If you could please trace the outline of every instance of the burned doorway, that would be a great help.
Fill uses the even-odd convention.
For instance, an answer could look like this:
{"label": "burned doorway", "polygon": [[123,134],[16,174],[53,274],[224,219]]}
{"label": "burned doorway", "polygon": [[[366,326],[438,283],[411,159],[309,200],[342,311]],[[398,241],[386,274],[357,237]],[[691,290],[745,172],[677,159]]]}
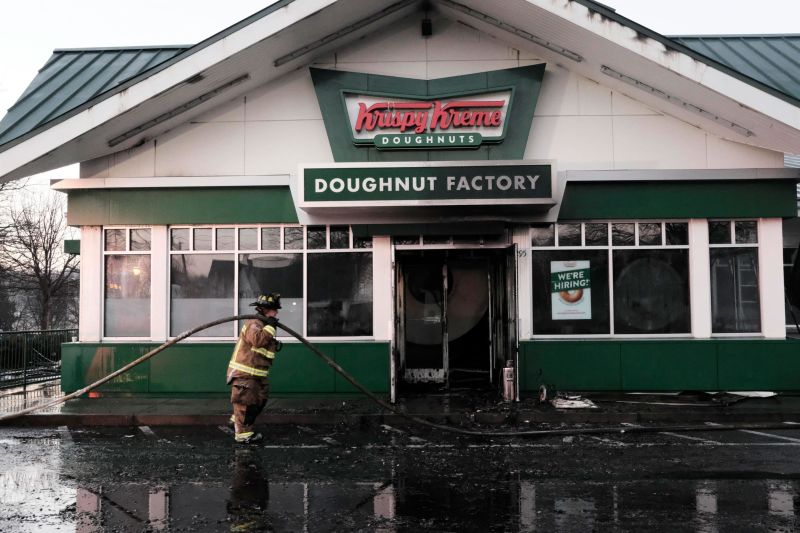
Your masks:
{"label": "burned doorway", "polygon": [[516,268],[512,248],[500,249],[443,249],[399,251],[395,254],[396,275],[396,361],[399,390],[464,388],[489,389],[498,386],[505,361],[516,356],[516,310],[515,292]]}

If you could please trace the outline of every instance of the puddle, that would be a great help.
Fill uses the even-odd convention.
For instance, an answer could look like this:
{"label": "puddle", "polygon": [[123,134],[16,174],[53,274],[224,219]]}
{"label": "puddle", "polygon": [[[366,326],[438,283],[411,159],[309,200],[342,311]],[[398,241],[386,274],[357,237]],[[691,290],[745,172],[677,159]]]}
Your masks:
{"label": "puddle", "polygon": [[[81,533],[108,531],[367,531],[383,533],[406,531],[556,531],[573,532],[619,530],[700,531],[799,530],[800,481],[796,479],[795,448],[780,447],[765,454],[761,448],[722,448],[710,456],[704,447],[628,449],[566,445],[517,448],[504,444],[446,441],[420,439],[424,445],[391,446],[394,433],[333,432],[330,437],[316,430],[273,429],[269,445],[253,448],[233,447],[220,429],[187,427],[160,431],[158,440],[146,432],[120,428],[73,431],[54,439],[49,431],[20,429],[0,440],[0,520],[1,532],[77,531]],[[748,461],[760,470],[738,471],[732,465]],[[716,471],[691,467],[715,463]],[[377,447],[351,445],[364,439]],[[338,444],[320,444],[327,437]]]}
{"label": "puddle", "polygon": [[36,467],[17,468],[0,475],[0,531],[66,530],[88,532],[109,530],[122,531],[200,530],[205,531],[331,531],[366,530],[387,533],[403,530],[568,531],[578,532],[608,529],[646,529],[712,531],[760,529],[795,530],[798,524],[796,502],[799,488],[793,480],[700,480],[638,481],[607,483],[566,481],[482,480],[461,476],[404,475],[385,479],[325,481],[315,480],[271,480],[259,457],[248,453],[237,453],[227,480],[165,483],[132,482],[89,485],[62,478],[51,469]]}

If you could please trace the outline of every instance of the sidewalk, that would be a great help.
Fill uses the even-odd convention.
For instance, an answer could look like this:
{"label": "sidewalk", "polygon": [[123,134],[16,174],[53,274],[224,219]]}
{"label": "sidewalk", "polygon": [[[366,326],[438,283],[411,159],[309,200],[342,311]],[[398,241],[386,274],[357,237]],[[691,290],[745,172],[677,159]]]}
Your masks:
{"label": "sidewalk", "polygon": [[[402,398],[396,403],[397,410],[441,423],[475,425],[593,424],[604,425],[647,423],[693,424],[707,422],[725,423],[742,422],[755,423],[800,422],[800,396],[777,395],[765,398],[746,398],[728,394],[654,394],[588,393],[580,397],[594,402],[595,408],[558,409],[550,403],[528,398],[509,404],[501,401],[493,394],[458,391],[445,394],[428,394]],[[165,397],[106,397],[72,399],[60,406],[22,416],[4,423],[15,426],[103,426],[224,425],[230,415],[230,405],[227,397],[193,398]],[[402,416],[385,411],[365,396],[353,396],[333,398],[271,398],[258,422],[264,424],[357,424],[407,423]],[[0,395],[0,414],[12,413],[37,404],[41,405],[59,397],[58,382],[31,389],[24,397],[20,391]]]}

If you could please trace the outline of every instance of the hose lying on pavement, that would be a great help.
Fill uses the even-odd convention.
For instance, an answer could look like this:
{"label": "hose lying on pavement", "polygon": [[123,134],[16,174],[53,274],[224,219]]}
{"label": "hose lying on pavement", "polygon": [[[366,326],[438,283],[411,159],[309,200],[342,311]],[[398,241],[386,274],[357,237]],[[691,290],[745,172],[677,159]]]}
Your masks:
{"label": "hose lying on pavement", "polygon": [[[386,410],[420,425],[443,431],[464,435],[484,437],[524,437],[624,433],[688,432],[697,431],[724,431],[744,429],[786,429],[788,425],[775,423],[765,424],[708,425],[640,426],[631,425],[620,427],[608,427],[489,432],[465,429],[436,423],[401,411],[367,389],[328,356],[318,349],[302,336],[282,323],[278,323],[278,327],[294,337],[319,357],[335,371],[374,402]],[[171,346],[201,331],[223,323],[239,320],[264,319],[261,315],[246,314],[224,318],[209,322],[182,333],[115,371],[87,386],[46,404],[35,406],[13,413],[0,416],[0,424],[38,410],[46,409],[59,405],[84,394],[123,374]]]}

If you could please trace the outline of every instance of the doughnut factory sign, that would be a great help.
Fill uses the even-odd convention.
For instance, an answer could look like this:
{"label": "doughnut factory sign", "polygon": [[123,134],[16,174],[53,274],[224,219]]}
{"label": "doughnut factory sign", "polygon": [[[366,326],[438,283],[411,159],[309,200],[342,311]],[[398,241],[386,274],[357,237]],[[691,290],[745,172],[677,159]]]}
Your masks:
{"label": "doughnut factory sign", "polygon": [[526,203],[531,200],[551,199],[553,187],[552,165],[505,161],[480,164],[440,163],[431,162],[395,163],[390,166],[373,166],[369,164],[346,164],[324,167],[301,167],[300,171],[302,195],[301,205],[319,205],[324,203],[362,205],[367,203],[405,205],[445,205],[449,203]]}
{"label": "doughnut factory sign", "polygon": [[344,92],[343,96],[353,142],[357,145],[368,145],[383,150],[436,149],[449,148],[477,148],[484,143],[498,143],[504,139],[507,119],[511,105],[512,91],[508,90],[439,99],[423,100],[391,98]]}

